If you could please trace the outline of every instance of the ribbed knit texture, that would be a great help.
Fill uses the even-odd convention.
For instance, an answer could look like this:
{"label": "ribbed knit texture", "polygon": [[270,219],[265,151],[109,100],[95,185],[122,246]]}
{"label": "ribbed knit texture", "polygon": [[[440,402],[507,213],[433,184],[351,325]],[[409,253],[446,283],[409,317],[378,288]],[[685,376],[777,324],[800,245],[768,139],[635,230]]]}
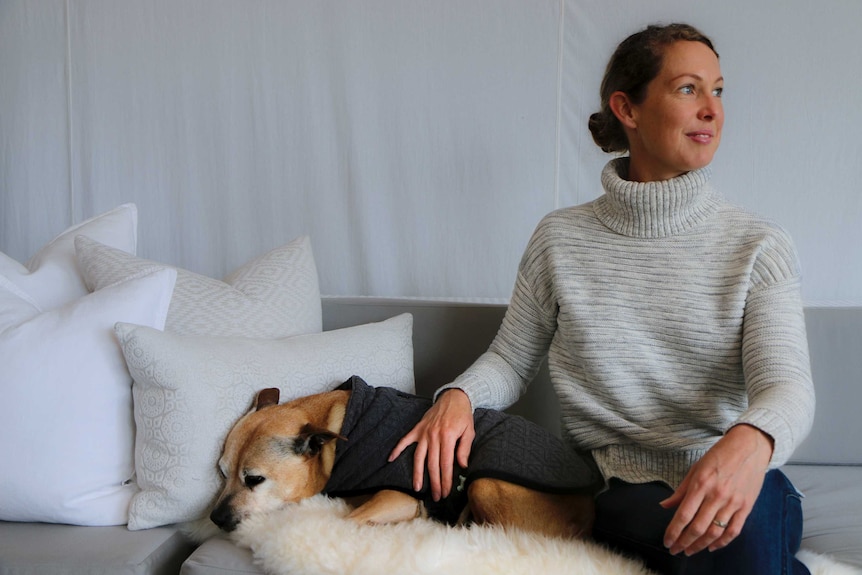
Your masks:
{"label": "ribbed knit texture", "polygon": [[611,161],[601,174],[605,195],[590,203],[556,211],[541,220],[522,258],[509,308],[491,348],[449,386],[463,388],[476,407],[507,408],[520,397],[547,353],[551,379],[561,403],[563,435],[576,447],[591,450],[605,476],[636,483],[660,480],[676,488],[688,470],[730,427],[748,422],[774,438],[773,468],[783,464],[810,429],[815,408],[800,290],[800,271],[793,244],[783,229],[732,206],[710,188],[708,167],[665,182],[626,182],[627,158]]}

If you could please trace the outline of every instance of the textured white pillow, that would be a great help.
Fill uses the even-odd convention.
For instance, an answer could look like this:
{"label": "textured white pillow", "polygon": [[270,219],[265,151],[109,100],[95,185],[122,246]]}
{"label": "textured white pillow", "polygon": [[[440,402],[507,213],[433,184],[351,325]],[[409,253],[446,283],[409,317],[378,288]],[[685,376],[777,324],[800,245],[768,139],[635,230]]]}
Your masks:
{"label": "textured white pillow", "polygon": [[32,521],[89,525],[118,525],[127,523],[129,502],[136,489],[132,482],[134,437],[131,380],[112,327],[118,320],[140,323],[158,328],[163,327],[176,277],[174,270],[165,270],[87,295],[61,307],[43,313],[11,291],[8,283],[0,282],[0,442],[0,520]]}
{"label": "textured white pillow", "polygon": [[[273,338],[320,332],[322,328],[322,316],[317,272],[309,238],[302,236],[253,260],[221,281],[180,269],[165,330],[180,335],[210,335],[235,337]],[[75,239],[78,261],[88,287],[94,290],[168,266],[143,259],[99,243],[87,237],[80,236]]]}
{"label": "textured white pillow", "polygon": [[412,315],[402,314],[386,321],[337,330],[276,340],[258,340],[241,338],[185,337],[127,324],[117,324],[116,329],[133,380],[134,409],[137,432],[135,451],[137,479],[141,492],[134,496],[129,512],[129,528],[135,530],[197,519],[206,515],[220,487],[216,466],[226,434],[239,417],[249,409],[257,392],[266,387],[279,387],[284,401],[334,388],[353,375],[358,375],[373,385],[394,387],[412,393],[414,389],[413,368]]}
{"label": "textured white pillow", "polygon": [[0,252],[0,276],[4,276],[16,289],[11,290],[44,312],[86,295],[88,291],[78,271],[75,255],[74,239],[76,235],[84,234],[100,242],[133,254],[136,252],[137,225],[137,210],[135,204],[124,204],[108,212],[99,215],[67,229],[46,245],[24,265]]}

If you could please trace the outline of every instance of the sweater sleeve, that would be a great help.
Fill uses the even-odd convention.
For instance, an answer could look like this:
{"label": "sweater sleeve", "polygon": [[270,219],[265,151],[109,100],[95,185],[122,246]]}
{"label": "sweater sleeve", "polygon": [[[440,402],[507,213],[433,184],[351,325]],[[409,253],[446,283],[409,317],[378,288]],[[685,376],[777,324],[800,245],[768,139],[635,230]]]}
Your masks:
{"label": "sweater sleeve", "polygon": [[[453,382],[440,388],[435,397],[445,389],[459,388],[466,392],[474,409],[479,408],[506,409],[518,400],[537,373],[546,355],[556,329],[556,306],[548,295],[551,290],[541,278],[548,278],[549,274],[541,272],[542,264],[530,256],[531,251],[529,247],[519,269],[513,294],[500,328],[489,349]],[[540,266],[540,272],[535,274],[535,265]]]}
{"label": "sweater sleeve", "polygon": [[785,463],[810,430],[813,422],[815,401],[800,288],[799,268],[792,242],[782,231],[767,241],[758,256],[752,274],[752,284],[746,304],[743,328],[742,351],[743,369],[749,401],[749,407],[736,422],[750,424],[770,435],[774,441],[774,450],[770,467],[775,468]]}

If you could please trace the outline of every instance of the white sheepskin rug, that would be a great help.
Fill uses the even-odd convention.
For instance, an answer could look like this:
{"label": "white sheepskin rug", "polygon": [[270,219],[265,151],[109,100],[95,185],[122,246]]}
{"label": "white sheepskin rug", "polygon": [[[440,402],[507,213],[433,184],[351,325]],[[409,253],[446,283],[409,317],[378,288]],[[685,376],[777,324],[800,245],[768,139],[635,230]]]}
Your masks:
{"label": "white sheepskin rug", "polygon": [[237,544],[251,548],[256,563],[267,573],[273,575],[409,575],[440,574],[453,575],[562,574],[573,575],[586,574],[647,575],[651,573],[639,563],[624,558],[590,542],[554,539],[520,531],[490,526],[452,527],[429,520],[416,520],[398,524],[376,525],[360,525],[344,518],[350,510],[342,500],[316,496],[277,511],[245,519],[231,537]]}
{"label": "white sheepskin rug", "polygon": [[[565,574],[570,575],[651,575],[642,564],[617,555],[592,542],[555,539],[515,530],[491,526],[477,526],[452,528],[430,520],[421,520],[389,525],[360,525],[344,518],[350,510],[342,500],[316,496],[277,511],[246,518],[230,537],[238,544],[251,549],[256,564],[270,575],[421,575],[426,574],[471,575]],[[835,563],[825,556],[805,552],[800,556],[811,569],[813,575],[860,575],[860,570]]]}
{"label": "white sheepskin rug", "polygon": [[862,569],[835,561],[830,557],[825,555],[819,554],[803,549],[797,554],[797,558],[805,564],[809,569],[812,575],[862,575]]}

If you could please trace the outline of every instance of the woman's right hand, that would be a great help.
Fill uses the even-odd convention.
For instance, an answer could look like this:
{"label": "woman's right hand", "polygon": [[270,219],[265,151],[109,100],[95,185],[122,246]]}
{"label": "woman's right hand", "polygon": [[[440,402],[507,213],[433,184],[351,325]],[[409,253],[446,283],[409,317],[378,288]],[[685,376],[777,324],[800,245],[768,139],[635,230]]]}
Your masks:
{"label": "woman's right hand", "polygon": [[455,457],[462,468],[467,467],[471,447],[475,435],[471,403],[468,396],[463,390],[452,388],[442,393],[416,426],[401,439],[390,454],[389,461],[395,460],[410,444],[417,443],[414,458],[413,485],[417,492],[423,488],[423,481],[426,462],[429,476],[432,496],[435,501],[448,496],[451,491]]}

